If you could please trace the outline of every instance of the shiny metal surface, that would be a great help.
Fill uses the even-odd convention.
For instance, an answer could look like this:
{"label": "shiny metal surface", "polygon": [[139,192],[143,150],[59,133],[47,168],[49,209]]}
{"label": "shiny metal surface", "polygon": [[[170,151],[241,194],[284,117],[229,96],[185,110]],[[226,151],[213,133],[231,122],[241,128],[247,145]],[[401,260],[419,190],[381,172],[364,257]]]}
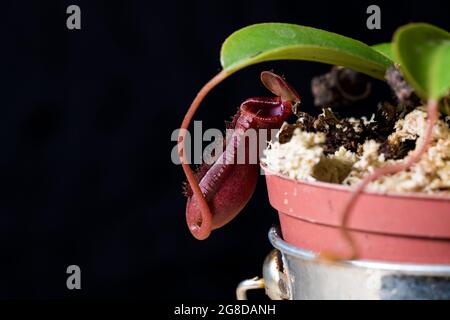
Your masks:
{"label": "shiny metal surface", "polygon": [[450,299],[450,265],[401,264],[370,261],[352,261],[326,262],[322,260],[317,260],[315,254],[293,246],[282,240],[276,228],[272,228],[269,232],[269,239],[273,246],[281,252],[286,278],[286,285],[289,299],[381,299],[385,300],[398,299]]}
{"label": "shiny metal surface", "polygon": [[258,278],[259,277],[254,277],[254,278],[246,280],[240,282],[236,290],[236,296],[237,300],[247,300],[247,292],[248,290],[261,289],[265,287],[265,284],[264,279]]}
{"label": "shiny metal surface", "polygon": [[264,262],[263,267],[263,276],[265,283],[265,290],[267,295],[273,300],[277,300],[288,299],[290,295],[286,284],[287,278],[284,272],[284,268],[282,260],[282,256],[278,250],[274,249],[267,256]]}
{"label": "shiny metal surface", "polygon": [[[281,238],[277,228],[272,228],[269,232],[269,239],[275,249],[266,257],[263,268],[263,279],[256,278],[259,284],[264,283],[267,295],[272,299],[287,299],[296,300],[319,299],[334,299],[338,300],[347,299],[403,300],[408,299],[450,299],[450,265],[420,264],[390,263],[360,260],[332,262],[319,260],[314,253],[288,244]],[[257,286],[241,286],[241,291],[254,288]],[[241,294],[238,299],[246,296]]]}

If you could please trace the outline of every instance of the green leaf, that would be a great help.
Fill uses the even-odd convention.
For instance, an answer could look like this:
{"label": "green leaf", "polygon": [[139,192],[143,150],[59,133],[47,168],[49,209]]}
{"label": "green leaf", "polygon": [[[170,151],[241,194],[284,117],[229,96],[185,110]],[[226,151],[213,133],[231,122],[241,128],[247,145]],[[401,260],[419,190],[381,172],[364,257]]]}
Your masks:
{"label": "green leaf", "polygon": [[389,58],[361,42],[344,36],[314,28],[284,23],[264,23],[249,26],[237,31],[227,38],[223,44],[221,52],[221,63],[225,72],[230,74],[250,65],[266,61],[279,60],[301,60],[314,61],[347,67],[382,80],[386,69],[393,63]]}
{"label": "green leaf", "polygon": [[389,58],[390,60],[395,62],[396,59],[393,50],[392,43],[382,43],[375,45],[374,45],[370,47],[377,51]]}
{"label": "green leaf", "polygon": [[394,35],[393,48],[403,74],[408,82],[423,99],[433,99],[438,100],[447,95],[450,89],[450,33],[435,26],[423,23],[414,23],[399,28]]}

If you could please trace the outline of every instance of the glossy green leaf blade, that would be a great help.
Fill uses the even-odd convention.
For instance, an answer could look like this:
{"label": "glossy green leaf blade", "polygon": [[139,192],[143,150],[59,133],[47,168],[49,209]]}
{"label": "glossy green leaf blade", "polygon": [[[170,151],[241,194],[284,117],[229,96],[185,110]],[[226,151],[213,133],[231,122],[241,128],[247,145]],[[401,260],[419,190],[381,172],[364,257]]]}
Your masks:
{"label": "glossy green leaf blade", "polygon": [[406,79],[414,88],[419,95],[425,99],[439,99],[448,94],[450,87],[450,33],[435,26],[423,23],[417,23],[404,26],[398,29],[394,36],[394,53],[400,63],[401,69]]}
{"label": "glossy green leaf blade", "polygon": [[377,51],[389,58],[390,60],[395,62],[396,60],[393,50],[392,43],[382,43],[375,45],[374,45],[370,47]]}
{"label": "glossy green leaf blade", "polygon": [[392,64],[391,60],[384,55],[359,41],[333,33],[309,27],[282,23],[265,23],[248,26],[237,31],[227,38],[222,47],[221,54],[221,63],[225,71],[230,74],[247,66],[261,62],[276,60],[301,60],[314,61],[348,67],[376,78],[383,79],[386,68]]}

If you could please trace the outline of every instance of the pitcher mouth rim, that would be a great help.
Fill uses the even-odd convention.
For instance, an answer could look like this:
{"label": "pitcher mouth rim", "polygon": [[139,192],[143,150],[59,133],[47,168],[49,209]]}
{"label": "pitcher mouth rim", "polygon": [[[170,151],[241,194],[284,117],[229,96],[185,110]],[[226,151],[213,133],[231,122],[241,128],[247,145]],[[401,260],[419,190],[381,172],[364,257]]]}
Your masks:
{"label": "pitcher mouth rim", "polygon": [[[446,276],[450,276],[450,265],[446,264],[424,264],[401,262],[387,262],[371,260],[342,260],[344,261],[330,262],[322,262],[325,263],[332,264],[338,266],[357,268],[374,269],[389,271],[399,271],[419,274],[429,274],[434,276],[439,275]],[[279,227],[274,226],[269,230],[268,235],[269,240],[273,247],[274,247],[284,254],[287,254],[306,261],[321,263],[318,259],[318,255],[312,251],[311,251],[297,247],[286,242],[281,237]]]}
{"label": "pitcher mouth rim", "polygon": [[[343,192],[350,192],[354,191],[354,188],[344,185],[333,183],[318,181],[310,181],[298,180],[290,178],[279,173],[274,172],[269,169],[262,162],[260,165],[266,176],[275,176],[283,180],[300,185],[307,185],[309,186],[335,190]],[[425,200],[446,201],[450,202],[450,196],[435,194],[429,194],[421,192],[393,192],[370,191],[366,190],[361,193],[365,195],[370,195],[383,197],[398,198],[402,198],[421,199]]]}

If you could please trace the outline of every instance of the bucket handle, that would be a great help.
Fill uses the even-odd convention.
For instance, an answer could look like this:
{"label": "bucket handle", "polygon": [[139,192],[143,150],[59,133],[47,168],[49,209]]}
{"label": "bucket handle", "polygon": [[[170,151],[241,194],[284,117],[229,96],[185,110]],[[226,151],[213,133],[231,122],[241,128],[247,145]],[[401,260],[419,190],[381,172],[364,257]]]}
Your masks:
{"label": "bucket handle", "polygon": [[255,278],[245,280],[240,282],[236,290],[236,296],[237,300],[248,300],[247,297],[247,290],[264,289],[265,287],[264,280],[265,279],[257,277],[253,277]]}
{"label": "bucket handle", "polygon": [[282,260],[282,255],[280,251],[274,248],[266,257],[263,266],[263,278],[256,277],[240,282],[236,290],[236,296],[238,300],[247,300],[247,290],[265,289],[266,294],[273,300],[283,300],[291,298],[290,289],[288,285],[287,276],[285,273],[284,266]]}

